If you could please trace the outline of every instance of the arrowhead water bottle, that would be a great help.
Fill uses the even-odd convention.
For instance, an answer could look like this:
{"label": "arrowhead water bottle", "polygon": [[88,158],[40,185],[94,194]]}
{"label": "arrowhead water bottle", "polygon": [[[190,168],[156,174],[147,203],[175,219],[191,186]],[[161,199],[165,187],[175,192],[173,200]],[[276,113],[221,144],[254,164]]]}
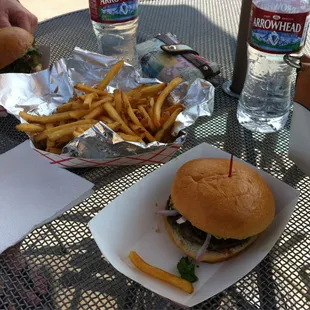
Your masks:
{"label": "arrowhead water bottle", "polygon": [[309,21],[309,13],[310,9],[309,0],[253,0],[250,23],[248,46],[248,68],[246,80],[239,100],[237,112],[237,117],[240,124],[249,130],[266,133],[275,132],[283,128],[288,118],[290,108],[292,103],[291,98],[291,84],[293,72],[293,68],[285,63],[284,58],[284,54],[294,54],[299,53],[305,43],[306,39]]}
{"label": "arrowhead water bottle", "polygon": [[136,34],[138,23],[138,0],[89,0],[90,14],[94,31],[97,38],[99,52],[105,55],[112,56],[119,59],[123,59],[127,62],[135,66],[137,65],[136,50]]}

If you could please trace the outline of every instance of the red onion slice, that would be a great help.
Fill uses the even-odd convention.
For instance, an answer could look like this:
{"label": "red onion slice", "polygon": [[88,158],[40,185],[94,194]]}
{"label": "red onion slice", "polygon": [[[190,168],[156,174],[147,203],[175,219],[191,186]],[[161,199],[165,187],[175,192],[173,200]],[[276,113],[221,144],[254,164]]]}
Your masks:
{"label": "red onion slice", "polygon": [[203,257],[210,243],[211,237],[211,235],[209,234],[207,234],[206,240],[197,253],[196,260],[200,262]]}
{"label": "red onion slice", "polygon": [[186,222],[187,221],[183,216],[181,217],[177,220],[176,219],[177,224],[182,224]]}
{"label": "red onion slice", "polygon": [[159,210],[155,213],[166,216],[174,216],[179,215],[179,212],[176,210]]}

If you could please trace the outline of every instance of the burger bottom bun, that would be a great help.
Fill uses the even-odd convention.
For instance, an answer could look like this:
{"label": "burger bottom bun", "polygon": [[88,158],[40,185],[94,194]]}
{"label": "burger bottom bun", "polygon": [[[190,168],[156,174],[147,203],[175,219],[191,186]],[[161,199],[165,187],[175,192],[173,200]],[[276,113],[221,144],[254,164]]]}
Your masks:
{"label": "burger bottom bun", "polygon": [[[243,243],[243,244],[229,249],[224,251],[219,252],[211,251],[206,251],[206,252],[201,261],[211,263],[215,263],[227,260],[232,257],[237,255],[239,253],[244,250],[248,247],[257,239],[258,235],[250,237],[247,242]],[[171,239],[179,249],[183,251],[186,255],[194,259],[195,259],[198,252],[201,246],[197,244],[192,243],[185,239],[175,230],[172,227],[168,222],[166,216],[164,219],[165,227]]]}

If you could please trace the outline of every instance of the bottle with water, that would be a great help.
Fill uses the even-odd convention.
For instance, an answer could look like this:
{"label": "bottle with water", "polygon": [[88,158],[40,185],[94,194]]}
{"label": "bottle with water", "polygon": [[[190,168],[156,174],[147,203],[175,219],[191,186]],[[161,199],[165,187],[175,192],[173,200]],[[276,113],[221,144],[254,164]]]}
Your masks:
{"label": "bottle with water", "polygon": [[240,124],[249,130],[264,133],[275,132],[283,128],[288,118],[289,112],[291,105],[291,85],[294,69],[285,63],[284,58],[284,54],[298,54],[305,44],[310,17],[310,7],[309,0],[253,0],[250,24],[248,47],[248,70],[244,86],[239,100],[237,112],[237,117]]}
{"label": "bottle with water", "polygon": [[99,52],[106,55],[115,57],[119,59],[123,59],[134,66],[137,66],[136,49],[136,34],[138,23],[138,0],[89,0],[90,14],[93,27],[97,39]]}

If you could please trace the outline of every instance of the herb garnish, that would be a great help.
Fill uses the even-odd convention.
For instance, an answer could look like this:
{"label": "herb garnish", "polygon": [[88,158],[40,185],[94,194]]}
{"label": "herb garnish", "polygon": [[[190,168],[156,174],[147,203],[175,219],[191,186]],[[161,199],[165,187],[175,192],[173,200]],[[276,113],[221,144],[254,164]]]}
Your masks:
{"label": "herb garnish", "polygon": [[198,278],[195,273],[195,265],[191,259],[190,261],[188,257],[182,257],[178,263],[177,266],[177,268],[182,278],[192,283],[198,281]]}

